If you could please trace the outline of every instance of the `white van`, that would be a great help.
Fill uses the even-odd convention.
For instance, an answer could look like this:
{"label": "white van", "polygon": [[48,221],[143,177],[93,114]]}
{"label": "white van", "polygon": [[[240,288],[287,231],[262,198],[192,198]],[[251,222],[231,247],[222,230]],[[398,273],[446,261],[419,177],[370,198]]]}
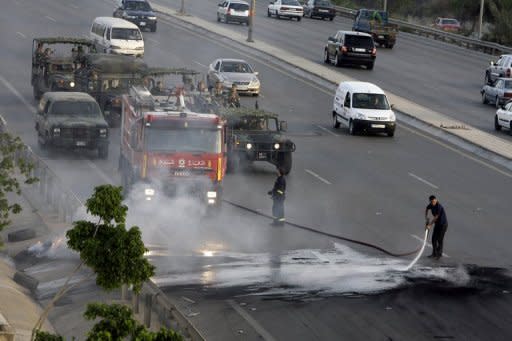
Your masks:
{"label": "white van", "polygon": [[355,135],[359,132],[379,133],[380,132],[385,133],[390,137],[394,136],[396,124],[396,118],[394,113],[383,90],[374,84],[366,82],[341,82],[336,91],[333,106],[332,116],[334,128],[339,128],[341,123],[347,126],[351,135]]}
{"label": "white van", "polygon": [[110,17],[97,17],[92,23],[90,31],[90,38],[94,41],[97,52],[111,53],[115,54],[130,55],[141,57],[144,55],[144,43],[142,33],[136,25],[123,19]]}

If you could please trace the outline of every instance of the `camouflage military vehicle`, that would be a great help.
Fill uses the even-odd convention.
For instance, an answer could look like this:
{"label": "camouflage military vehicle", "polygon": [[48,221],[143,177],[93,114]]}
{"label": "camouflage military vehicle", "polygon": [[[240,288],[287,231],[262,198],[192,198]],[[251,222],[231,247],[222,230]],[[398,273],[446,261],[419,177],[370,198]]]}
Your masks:
{"label": "camouflage military vehicle", "polygon": [[296,148],[295,144],[289,139],[281,134],[287,130],[287,122],[278,120],[278,115],[258,109],[238,108],[231,108],[222,110],[221,116],[227,121],[227,129],[228,171],[235,172],[241,165],[257,161],[265,161],[283,168],[286,174],[290,173],[292,166],[292,154]]}
{"label": "camouflage military vehicle", "polygon": [[75,73],[75,80],[79,91],[87,92],[98,102],[105,118],[110,126],[119,126],[121,119],[121,96],[128,93],[131,85],[142,85],[148,68],[146,64],[140,59],[128,56],[98,53],[84,56],[81,68],[77,69]]}
{"label": "camouflage military vehicle", "polygon": [[51,91],[75,91],[76,85],[74,78],[74,71],[80,64],[81,58],[85,53],[89,53],[93,51],[93,41],[83,38],[55,37],[53,38],[34,38],[32,48],[32,63],[31,84],[33,87],[33,95],[35,99],[39,99],[44,92]]}

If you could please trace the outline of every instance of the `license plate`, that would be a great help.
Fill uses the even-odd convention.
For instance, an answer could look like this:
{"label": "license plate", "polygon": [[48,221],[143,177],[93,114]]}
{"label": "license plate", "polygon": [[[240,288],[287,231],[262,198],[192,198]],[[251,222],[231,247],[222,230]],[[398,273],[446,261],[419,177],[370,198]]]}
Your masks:
{"label": "license plate", "polygon": [[354,51],[357,52],[366,52],[366,49],[362,48],[354,48]]}
{"label": "license plate", "polygon": [[381,124],[372,124],[371,127],[374,128],[385,128],[385,125]]}
{"label": "license plate", "polygon": [[140,22],[140,26],[145,26],[146,24],[146,22]]}
{"label": "license plate", "polygon": [[383,35],[379,35],[378,38],[380,39],[384,39],[384,36]]}
{"label": "license plate", "polygon": [[76,146],[86,146],[86,142],[84,141],[76,141]]}
{"label": "license plate", "polygon": [[266,160],[267,158],[267,154],[263,152],[259,152],[258,155],[258,159],[261,160]]}

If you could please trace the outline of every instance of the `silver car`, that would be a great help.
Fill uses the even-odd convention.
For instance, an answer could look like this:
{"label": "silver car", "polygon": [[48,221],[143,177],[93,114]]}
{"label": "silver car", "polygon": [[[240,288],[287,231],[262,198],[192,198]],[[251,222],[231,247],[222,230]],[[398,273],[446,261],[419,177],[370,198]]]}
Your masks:
{"label": "silver car", "polygon": [[258,72],[254,71],[253,67],[245,61],[240,59],[217,59],[209,65],[207,80],[208,87],[211,88],[215,87],[216,83],[219,82],[223,85],[223,87],[227,92],[235,83],[238,93],[258,96],[260,91],[260,81],[258,78]]}
{"label": "silver car", "polygon": [[503,105],[508,101],[512,99],[512,78],[498,78],[492,86],[488,84],[484,85],[481,91],[482,99],[482,103],[486,104],[490,102],[491,103],[495,104],[496,108],[499,108]]}

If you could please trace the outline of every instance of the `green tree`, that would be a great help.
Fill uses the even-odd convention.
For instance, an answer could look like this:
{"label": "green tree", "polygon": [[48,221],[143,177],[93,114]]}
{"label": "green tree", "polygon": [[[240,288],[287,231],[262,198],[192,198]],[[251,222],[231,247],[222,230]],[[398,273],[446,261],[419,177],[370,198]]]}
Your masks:
{"label": "green tree", "polygon": [[490,39],[500,44],[507,45],[512,45],[512,15],[511,17],[512,9],[512,0],[489,0],[488,5],[490,13],[493,19],[494,27],[492,30]]}
{"label": "green tree", "polygon": [[[22,209],[18,203],[9,202],[8,193],[21,194],[20,182],[27,184],[31,184],[37,181],[37,178],[31,176],[33,165],[22,158],[16,157],[27,149],[19,137],[15,137],[8,133],[0,130],[0,231],[10,224],[10,214],[18,214]],[[0,121],[0,129],[5,125]],[[2,246],[2,241],[0,237],[0,246]]]}
{"label": "green tree", "polygon": [[96,223],[84,220],[80,220],[73,223],[73,228],[67,231],[68,247],[80,253],[81,262],[68,277],[64,285],[54,297],[44,310],[33,330],[33,338],[35,337],[55,302],[74,286],[69,284],[71,279],[83,265],[88,265],[96,276],[96,283],[101,287],[107,290],[118,288],[124,284],[133,286],[134,292],[139,292],[143,283],[154,274],[154,268],[143,255],[147,250],[143,244],[140,229],[134,226],[127,230],[125,226],[126,216],[128,208],[122,204],[122,188],[111,185],[103,185],[95,188],[93,195],[87,200],[85,205],[88,213],[98,218]]}

